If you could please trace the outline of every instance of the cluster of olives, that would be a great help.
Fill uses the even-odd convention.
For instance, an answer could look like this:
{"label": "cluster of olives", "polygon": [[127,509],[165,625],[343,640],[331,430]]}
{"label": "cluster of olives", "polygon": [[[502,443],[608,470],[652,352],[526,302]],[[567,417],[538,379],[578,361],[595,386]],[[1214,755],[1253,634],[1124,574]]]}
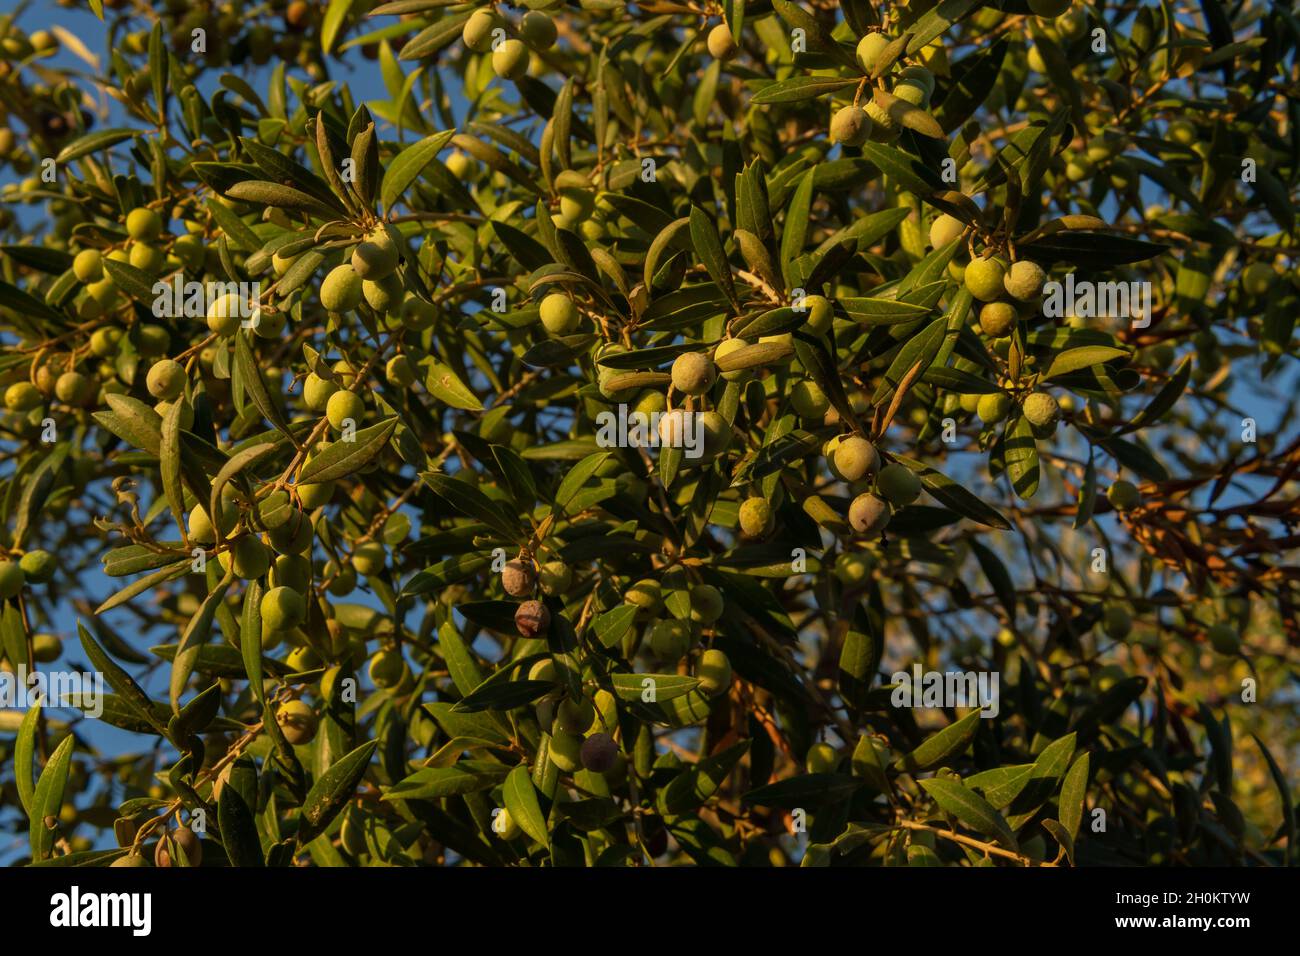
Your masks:
{"label": "cluster of olives", "polygon": [[28,584],[39,584],[47,582],[52,578],[56,570],[56,560],[50,552],[40,549],[33,549],[16,556],[12,553],[6,558],[0,560],[0,600],[8,600],[17,597]]}
{"label": "cluster of olives", "polygon": [[[532,52],[544,52],[553,46],[557,37],[556,25],[545,9],[530,9],[515,25],[500,15],[495,8],[483,8],[474,11],[462,28],[462,39],[469,50],[479,53],[491,53],[491,65],[495,74],[503,79],[518,80],[528,73]],[[547,8],[558,6],[558,0]]]}
{"label": "cluster of olives", "polygon": [[[1020,321],[1037,314],[1048,273],[1037,263],[1024,259],[1009,263],[998,256],[987,253],[964,263],[956,256],[950,267],[952,274],[962,282],[977,304],[974,316],[978,329],[989,339],[994,352],[1006,359],[1011,347],[1011,337]],[[1063,413],[1060,403],[1047,392],[1034,391],[1022,396],[1022,413],[1039,438],[1051,437]],[[1012,396],[1005,390],[990,393],[963,395],[959,402],[965,411],[975,413],[985,425],[994,425],[1007,419],[1012,407]],[[934,249],[942,248],[966,234],[967,226],[961,219],[945,213],[934,219],[928,236]]]}
{"label": "cluster of olives", "polygon": [[[935,88],[935,76],[926,66],[914,64],[903,67],[886,75],[892,86],[888,93],[881,92],[860,106],[857,101],[841,108],[833,115],[830,125],[830,140],[847,146],[860,146],[868,141],[889,142],[897,138],[904,125],[903,116],[913,110],[927,111]],[[882,67],[893,38],[881,32],[870,32],[861,38],[856,49],[856,60],[867,77]]]}

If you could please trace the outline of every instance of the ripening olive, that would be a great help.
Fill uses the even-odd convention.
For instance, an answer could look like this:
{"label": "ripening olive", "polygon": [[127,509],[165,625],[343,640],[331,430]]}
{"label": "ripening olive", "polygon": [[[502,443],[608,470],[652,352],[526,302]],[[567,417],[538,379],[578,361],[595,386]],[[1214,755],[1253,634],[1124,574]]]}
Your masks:
{"label": "ripening olive", "polygon": [[863,534],[874,534],[882,530],[888,525],[891,515],[889,503],[876,495],[865,493],[856,497],[850,505],[848,516],[851,527],[856,531]]}
{"label": "ripening olive", "polygon": [[276,722],[288,743],[294,746],[302,745],[310,742],[315,736],[317,728],[317,716],[313,709],[304,701],[295,699],[287,701],[280,705],[276,712]]}
{"label": "ripening olive", "polygon": [[604,774],[613,768],[619,752],[618,745],[608,733],[598,732],[587,737],[582,743],[580,750],[580,758],[582,765],[586,770],[596,773]]}
{"label": "ripening olive", "polygon": [[532,592],[535,580],[535,574],[532,562],[526,562],[520,559],[515,559],[506,563],[502,570],[502,585],[507,594],[516,597],[524,597]]}
{"label": "ripening olive", "polygon": [[672,364],[671,371],[672,384],[675,389],[687,395],[702,395],[712,386],[717,376],[717,369],[707,355],[697,352],[688,352],[677,357]]}

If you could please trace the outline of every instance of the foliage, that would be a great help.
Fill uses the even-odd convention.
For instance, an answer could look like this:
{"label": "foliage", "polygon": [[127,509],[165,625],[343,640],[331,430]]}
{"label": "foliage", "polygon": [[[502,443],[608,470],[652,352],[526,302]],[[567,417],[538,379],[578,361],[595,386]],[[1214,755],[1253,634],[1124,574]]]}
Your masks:
{"label": "foliage", "polygon": [[[0,306],[3,477],[0,584],[4,671],[96,672],[109,685],[98,723],[57,701],[2,715],[0,822],[29,838],[38,865],[784,865],[1290,864],[1294,839],[1297,441],[1282,434],[1294,407],[1296,22],[1286,5],[919,2],[527,0],[527,8],[434,1],[91,3],[97,30],[25,32],[40,10],[19,8],[0,36],[5,185]],[[913,668],[997,681],[996,715],[949,697],[898,706]],[[1055,308],[1054,295],[1133,292],[1121,315]],[[628,409],[655,416],[653,448],[605,440]]]}

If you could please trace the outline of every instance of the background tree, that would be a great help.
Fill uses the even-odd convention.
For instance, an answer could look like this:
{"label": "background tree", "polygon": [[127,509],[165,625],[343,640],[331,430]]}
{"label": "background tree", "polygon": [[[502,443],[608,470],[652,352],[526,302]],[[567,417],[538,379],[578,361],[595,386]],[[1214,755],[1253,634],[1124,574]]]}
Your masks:
{"label": "background tree", "polygon": [[[111,687],[98,721],[55,703],[0,714],[0,814],[11,862],[118,865],[623,864],[821,865],[1290,864],[1295,840],[1296,510],[1294,190],[1297,176],[1295,19],[1283,4],[1026,3],[548,2],[492,6],[431,1],[93,3],[19,6],[0,29],[3,186],[0,634],[5,673],[93,671]],[[996,717],[957,705],[897,706],[911,666],[999,680]],[[654,416],[655,449],[603,440],[619,408]]]}

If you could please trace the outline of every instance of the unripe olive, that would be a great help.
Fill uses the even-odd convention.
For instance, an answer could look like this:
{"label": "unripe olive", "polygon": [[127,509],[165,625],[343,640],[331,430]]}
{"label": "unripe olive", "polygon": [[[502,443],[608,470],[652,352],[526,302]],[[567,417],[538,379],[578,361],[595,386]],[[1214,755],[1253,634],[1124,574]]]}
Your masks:
{"label": "unripe olive", "polygon": [[671,370],[672,383],[675,389],[687,395],[702,395],[712,386],[717,376],[717,369],[707,355],[697,352],[689,352],[679,356],[674,360]]}
{"label": "unripe olive", "polygon": [[1031,425],[1042,427],[1053,427],[1060,419],[1060,408],[1055,398],[1044,392],[1035,392],[1026,397],[1023,407],[1024,415]]}
{"label": "unripe olive", "polygon": [[295,486],[301,506],[307,510],[313,510],[327,504],[332,496],[335,488],[335,481],[301,484]]}
{"label": "unripe olive", "polygon": [[819,335],[823,334],[831,328],[834,316],[834,309],[830,300],[821,295],[812,295],[804,297],[804,305],[808,312],[808,329]]}
{"label": "unripe olive", "polygon": [[165,401],[172,401],[182,394],[186,380],[185,368],[175,361],[170,359],[162,359],[154,364],[149,370],[146,380],[147,389],[155,398]]}
{"label": "unripe olive", "polygon": [[830,405],[829,399],[819,385],[811,379],[801,379],[791,388],[790,397],[791,404],[797,415],[805,419],[820,419],[824,416]]}
{"label": "unripe olive", "polygon": [[715,60],[728,61],[734,58],[739,52],[739,47],[734,38],[730,27],[725,22],[715,25],[709,32],[706,43],[709,53]]}
{"label": "unripe olive", "polygon": [[979,310],[979,324],[982,332],[992,338],[1000,338],[1009,334],[1018,320],[1018,311],[1012,304],[1003,301],[987,302]]}
{"label": "unripe olive", "polygon": [[901,463],[896,462],[882,468],[877,478],[877,491],[896,508],[910,504],[916,500],[922,489],[921,481],[914,472]]}
{"label": "unripe olive", "polygon": [[550,612],[542,602],[535,600],[529,600],[520,604],[515,613],[514,618],[515,625],[520,636],[527,638],[534,638],[545,634],[549,629],[551,618]]}
{"label": "unripe olive", "polygon": [[863,71],[869,74],[874,70],[886,48],[890,45],[891,39],[883,33],[873,32],[865,35],[859,40],[856,50],[856,58]]}
{"label": "unripe olive", "polygon": [[539,311],[542,324],[552,335],[568,335],[577,329],[580,319],[578,311],[571,298],[562,293],[550,293],[542,300]]}
{"label": "unripe olive", "polygon": [[115,328],[99,328],[91,335],[90,344],[92,354],[101,358],[105,358],[115,354],[122,334],[120,330]]}
{"label": "unripe olive", "polygon": [[227,293],[214,300],[209,307],[206,317],[208,328],[221,337],[233,337],[241,327],[242,315],[246,310],[244,302],[237,293]]}
{"label": "unripe olive", "polygon": [[330,398],[339,388],[338,384],[333,380],[321,378],[314,373],[309,373],[303,382],[303,400],[307,408],[313,411],[324,411]]}
{"label": "unripe olive", "polygon": [[[188,533],[191,540],[200,544],[215,544],[215,530],[205,504],[196,504],[189,514],[188,525]],[[234,503],[223,498],[220,503],[219,522],[223,536],[229,533],[234,527],[238,519],[238,510]]]}
{"label": "unripe olive", "polygon": [[32,639],[32,655],[34,660],[39,663],[50,663],[58,659],[62,650],[62,640],[58,635],[46,633],[34,635]]}
{"label": "unripe olive", "polygon": [[271,255],[271,263],[274,273],[277,278],[282,277],[287,273],[297,259],[298,255],[290,256],[286,256],[277,251]]}
{"label": "unripe olive", "polygon": [[263,627],[273,631],[288,631],[302,624],[306,617],[306,603],[302,594],[286,586],[279,586],[270,589],[263,594],[259,607],[261,620]]}
{"label": "unripe olive", "polygon": [[1251,263],[1244,268],[1240,275],[1240,280],[1243,290],[1251,296],[1260,297],[1264,296],[1274,284],[1278,274],[1271,264],[1257,261]]}
{"label": "unripe olive", "polygon": [[923,109],[928,106],[931,90],[919,80],[901,78],[894,85],[891,92],[896,97],[912,105]]}
{"label": "unripe olive", "polygon": [[1212,648],[1220,654],[1229,656],[1239,653],[1241,645],[1241,640],[1236,630],[1226,624],[1217,624],[1210,627],[1206,632],[1206,636]]}
{"label": "unripe olive", "polygon": [[536,50],[541,51],[548,49],[555,44],[557,36],[557,30],[554,22],[550,16],[543,12],[536,10],[532,10],[524,14],[519,28],[522,39],[530,47]]}
{"label": "unripe olive", "polygon": [[436,321],[438,313],[435,305],[414,295],[408,295],[404,300],[400,311],[402,324],[407,328],[417,332],[431,327]]}
{"label": "unripe olive", "polygon": [[639,609],[636,615],[636,620],[650,620],[663,611],[662,591],[660,583],[653,579],[644,579],[635,583],[624,591],[624,602],[635,606]]}
{"label": "unripe olive", "polygon": [[384,570],[387,558],[386,551],[382,543],[373,540],[360,543],[354,549],[351,555],[351,565],[358,573],[367,577],[375,576]]}
{"label": "unripe olive", "polygon": [[134,243],[130,251],[128,262],[132,266],[150,275],[156,275],[162,270],[166,257],[164,251],[159,247],[146,243]]}
{"label": "unripe olive", "polygon": [[1028,260],[1019,260],[1011,264],[1004,278],[1004,288],[1009,295],[1022,302],[1032,302],[1039,296],[1046,281],[1046,272],[1039,264]]}
{"label": "unripe olive", "polygon": [[1011,400],[1009,395],[1002,391],[981,395],[977,407],[977,415],[984,424],[997,424],[1006,418],[1011,406]]}
{"label": "unripe olive", "polygon": [[724,452],[730,443],[732,435],[731,428],[720,414],[712,409],[699,414],[697,426],[702,431],[704,452],[703,459],[709,460]]}
{"label": "unripe olive", "polygon": [[832,746],[822,741],[811,745],[806,755],[805,765],[808,773],[831,773],[835,771],[839,761],[838,754]]}
{"label": "unripe olive", "polygon": [[98,281],[104,276],[101,253],[95,249],[85,249],[78,253],[74,259],[72,268],[75,276],[81,283],[88,283]]}
{"label": "unripe olive", "polygon": [[242,580],[251,580],[265,575],[270,563],[270,554],[267,548],[255,535],[246,534],[231,542],[229,548],[219,553],[218,560],[224,571],[231,571]]}
{"label": "unripe olive", "polygon": [[699,689],[709,697],[714,697],[726,692],[732,681],[732,667],[729,659],[723,651],[716,649],[706,649],[702,654],[696,666],[695,675],[700,681]]}
{"label": "unripe olive", "polygon": [[1118,511],[1125,512],[1135,508],[1141,503],[1141,493],[1133,483],[1123,479],[1118,479],[1107,490],[1106,495],[1108,502]]}
{"label": "unripe olive", "polygon": [[860,586],[870,578],[873,563],[867,554],[860,552],[843,552],[836,559],[833,572],[835,576],[841,583],[850,588]]}
{"label": "unripe olive", "polygon": [[26,580],[35,583],[45,583],[52,578],[57,568],[57,563],[53,554],[43,549],[34,549],[23,554],[19,560],[19,566],[23,572]]}
{"label": "unripe olive", "polygon": [[331,595],[338,597],[346,596],[354,591],[357,585],[358,577],[356,570],[349,564],[338,566],[331,561],[326,564],[324,575],[328,582],[327,589]]}
{"label": "unripe olive", "polygon": [[416,380],[415,367],[407,354],[393,356],[388,362],[385,369],[385,376],[387,381],[396,388],[410,388]]}
{"label": "unripe olive", "polygon": [[475,11],[466,22],[462,30],[462,39],[470,49],[480,53],[488,52],[491,48],[493,31],[499,27],[499,19],[493,11],[484,9]]}
{"label": "unripe olive", "polygon": [[350,391],[340,390],[333,393],[329,398],[326,405],[326,416],[331,426],[337,431],[342,432],[350,421],[354,427],[358,424],[365,414],[365,402],[358,393]]}
{"label": "unripe olive", "polygon": [[841,108],[832,117],[829,131],[831,141],[848,146],[859,146],[868,141],[873,130],[873,121],[869,114],[861,107],[850,105]]}
{"label": "unripe olive", "polygon": [[311,585],[312,573],[312,562],[308,557],[300,553],[279,554],[274,560],[268,574],[268,582],[271,587],[287,587],[299,593],[305,593]]}
{"label": "unripe olive", "polygon": [[9,599],[18,595],[25,583],[25,576],[19,564],[13,561],[5,560],[0,562],[0,599]]}
{"label": "unripe olive", "polygon": [[598,732],[587,737],[582,743],[580,750],[580,758],[582,765],[585,769],[594,773],[604,774],[614,767],[619,751],[618,745],[608,733]]}
{"label": "unripe olive", "polygon": [[[746,347],[749,343],[741,339],[724,339],[714,350],[714,358],[715,362],[719,361],[727,355]],[[737,369],[721,373],[721,377],[727,381],[740,381],[744,380],[752,375],[752,369]]]}
{"label": "unripe olive", "polygon": [[739,525],[742,535],[749,538],[758,538],[768,534],[774,524],[774,515],[770,503],[766,498],[758,497],[750,497],[743,502],[739,509]]}
{"label": "unripe olive", "polygon": [[333,312],[348,312],[357,308],[362,299],[362,278],[356,271],[352,264],[345,263],[332,269],[326,276],[320,287],[320,298],[323,308]]}
{"label": "unripe olive", "polygon": [[524,76],[529,66],[530,55],[527,46],[520,40],[511,38],[504,41],[493,50],[491,60],[493,69],[497,76],[505,79],[516,80]]}
{"label": "unripe olive", "polygon": [[549,759],[561,772],[573,772],[580,766],[582,739],[577,733],[558,731],[553,732],[549,743],[548,752]]}
{"label": "unripe olive", "polygon": [[690,591],[691,605],[691,620],[698,624],[706,626],[713,624],[721,617],[725,608],[725,601],[720,591],[714,586],[707,584],[697,584],[692,586]]}
{"label": "unripe olive", "polygon": [[528,680],[543,681],[559,683],[559,675],[553,659],[547,658],[534,663],[528,673]]}
{"label": "unripe olive", "polygon": [[88,377],[77,371],[68,371],[63,373],[56,379],[54,390],[56,398],[69,405],[80,406],[87,404],[95,396],[95,386],[93,381]]}
{"label": "unripe olive", "polygon": [[899,79],[918,83],[926,90],[927,98],[933,94],[935,87],[935,81],[934,74],[924,66],[912,65],[903,68],[898,74]]}
{"label": "unripe olive", "polygon": [[121,856],[114,860],[110,867],[148,868],[149,864],[143,855],[136,852],[133,849],[125,855]]}
{"label": "unripe olive", "polygon": [[879,454],[871,443],[857,435],[851,435],[840,440],[833,450],[832,461],[833,470],[843,481],[854,482],[874,473],[879,469],[880,463]]}
{"label": "unripe olive", "polygon": [[888,502],[873,494],[865,493],[856,497],[850,505],[848,516],[851,527],[857,532],[863,534],[874,534],[884,530],[889,522],[891,514]]}
{"label": "unripe olive", "polygon": [[43,397],[35,385],[28,381],[22,381],[10,385],[6,390],[4,396],[4,405],[9,411],[25,412],[43,405]]}
{"label": "unripe olive", "polygon": [[871,123],[870,134],[870,140],[878,142],[887,142],[896,138],[899,134],[899,122],[893,113],[879,104],[874,99],[866,102],[864,109]]}
{"label": "unripe olive", "polygon": [[313,709],[304,700],[289,700],[280,705],[276,712],[276,721],[287,742],[293,746],[297,746],[309,743],[315,736],[317,728],[317,717]]}
{"label": "unripe olive", "polygon": [[1121,640],[1128,636],[1132,628],[1132,620],[1127,610],[1117,605],[1110,605],[1103,610],[1103,627],[1107,635],[1116,640]]}
{"label": "unripe olive", "polygon": [[381,689],[395,688],[401,680],[406,669],[406,664],[400,652],[394,649],[378,651],[371,659],[368,669],[368,673],[373,683]]}
{"label": "unripe olive", "polygon": [[380,280],[362,279],[362,298],[380,315],[400,314],[405,297],[405,288],[397,274],[391,274]]}
{"label": "unripe olive", "polygon": [[688,651],[694,635],[690,626],[687,622],[669,618],[658,621],[651,628],[648,640],[651,650],[656,657],[667,662],[680,660]]}
{"label": "unripe olive", "polygon": [[587,730],[595,719],[595,710],[591,701],[585,698],[567,698],[560,703],[556,711],[554,727],[564,733],[579,735]]}
{"label": "unripe olive", "polygon": [[991,302],[1004,294],[1005,269],[1000,261],[990,258],[975,258],[965,267],[964,282],[966,287],[976,299],[985,302]]}
{"label": "unripe olive", "polygon": [[[372,230],[353,250],[350,262],[353,272],[362,279],[377,282],[390,276],[397,267],[400,256],[398,237],[392,227],[381,225]],[[348,309],[337,309],[331,311],[348,311]],[[331,272],[332,276],[337,269]]]}
{"label": "unripe olive", "polygon": [[573,577],[571,569],[563,562],[557,560],[541,564],[538,570],[538,579],[542,590],[546,595],[555,596],[566,594],[571,586]]}
{"label": "unripe olive", "polygon": [[126,219],[126,230],[131,239],[141,242],[152,242],[158,238],[162,229],[162,221],[158,213],[150,208],[138,207],[129,212]]}

